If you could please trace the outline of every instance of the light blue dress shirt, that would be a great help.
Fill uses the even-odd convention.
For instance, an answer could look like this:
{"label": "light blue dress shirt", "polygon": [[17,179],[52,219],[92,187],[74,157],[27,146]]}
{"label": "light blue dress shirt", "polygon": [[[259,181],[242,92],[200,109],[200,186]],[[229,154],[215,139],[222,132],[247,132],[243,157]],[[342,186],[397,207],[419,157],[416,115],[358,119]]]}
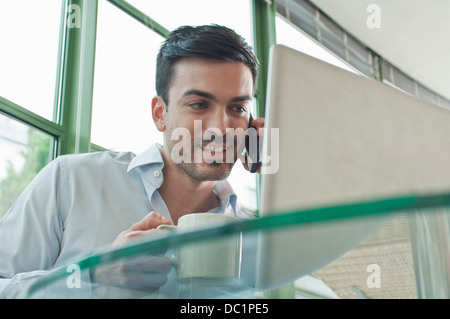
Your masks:
{"label": "light blue dress shirt", "polygon": [[[163,182],[162,170],[164,165],[159,144],[155,144],[138,156],[130,152],[115,152],[111,151],[92,153],[60,156],[42,169],[19,197],[0,223],[0,297],[17,296],[27,280],[44,275],[53,268],[66,265],[112,243],[119,233],[128,228],[152,211],[157,211],[161,216],[171,219],[168,209],[158,191]],[[253,218],[253,215],[238,205],[236,196],[227,181],[218,181],[214,189],[222,205],[209,212],[231,215],[241,219]]]}

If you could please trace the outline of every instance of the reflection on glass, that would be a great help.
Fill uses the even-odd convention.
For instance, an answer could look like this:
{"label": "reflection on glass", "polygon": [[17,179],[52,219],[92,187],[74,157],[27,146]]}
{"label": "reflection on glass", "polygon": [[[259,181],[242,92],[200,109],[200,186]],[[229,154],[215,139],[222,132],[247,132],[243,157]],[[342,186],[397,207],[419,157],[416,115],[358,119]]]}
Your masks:
{"label": "reflection on glass", "polygon": [[3,150],[0,153],[0,219],[2,218],[18,196],[28,184],[31,180],[51,159],[51,145],[53,142],[53,138],[39,131],[0,114],[0,148]]}
{"label": "reflection on glass", "polygon": [[[336,260],[314,273],[315,277],[323,280],[342,298],[398,299],[418,299],[415,274],[408,215],[404,214],[398,214],[371,236]],[[335,275],[339,270],[339,276]],[[377,274],[381,274],[377,280]]]}
{"label": "reflection on glass", "polygon": [[57,61],[62,1],[49,1],[18,0],[14,1],[0,1],[0,41],[2,48],[0,52],[0,96],[5,98],[42,116],[49,120],[53,120],[53,111],[55,91]]}
{"label": "reflection on glass", "polygon": [[128,2],[169,30],[172,30],[183,25],[200,25],[213,23],[226,26],[234,30],[246,39],[248,43],[252,43],[251,1],[245,0],[230,0],[226,1],[194,0],[190,1],[180,0],[152,1],[142,0],[128,0]]}
{"label": "reflection on glass", "polygon": [[[418,211],[431,216],[435,213],[432,206],[440,207],[450,204],[448,196],[432,198],[423,206],[414,198],[402,198],[379,202],[371,202],[298,211],[234,223],[198,227],[194,230],[157,233],[145,238],[137,239],[129,244],[115,249],[106,248],[77,262],[55,269],[44,276],[36,279],[23,296],[31,298],[123,298],[267,298],[269,292],[290,282],[295,282],[289,298],[340,298],[344,299],[353,298],[394,299],[417,298],[415,279],[413,274],[408,229],[408,217]],[[184,267],[194,267],[199,260],[203,261],[200,268],[206,278],[211,275],[218,276],[217,267],[208,268],[209,258],[186,259],[186,253],[205,254],[202,249],[216,244],[234,246],[236,242],[236,235],[240,235],[240,266],[238,274],[231,276],[232,280],[220,281],[210,285],[208,280],[200,280],[196,277],[191,280],[179,279]],[[375,230],[372,235],[367,231],[365,242],[353,238],[360,228]],[[347,252],[341,260],[335,255],[338,250]],[[350,249],[356,245],[361,254],[353,254]],[[336,234],[336,242],[323,234]],[[210,251],[209,257],[227,250]],[[389,221],[383,229],[379,226]],[[355,209],[362,210],[358,214]],[[284,239],[299,239],[289,241]]]}

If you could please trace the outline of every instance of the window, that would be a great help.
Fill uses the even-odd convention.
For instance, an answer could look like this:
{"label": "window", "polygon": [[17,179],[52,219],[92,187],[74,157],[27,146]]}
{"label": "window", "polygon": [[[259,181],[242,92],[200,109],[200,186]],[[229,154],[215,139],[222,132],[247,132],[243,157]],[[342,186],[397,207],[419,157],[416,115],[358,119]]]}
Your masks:
{"label": "window", "polygon": [[95,65],[93,107],[91,137],[92,142],[104,148],[139,153],[143,151],[156,141],[162,143],[162,135],[154,126],[151,113],[151,100],[155,94],[155,72],[156,56],[163,38],[106,1],[100,1],[98,11],[97,42]]}
{"label": "window", "polygon": [[18,196],[35,175],[41,169],[52,159],[54,138],[36,129],[32,128],[4,115],[0,112],[0,148],[3,152],[0,152],[0,219],[2,218]]}
{"label": "window", "polygon": [[0,1],[0,41],[2,48],[0,52],[0,96],[34,112],[49,120],[53,119],[54,102],[61,14],[61,2],[53,1],[18,0],[14,1]]}
{"label": "window", "polygon": [[[62,2],[39,2],[31,0],[0,1],[0,42],[2,46],[0,53],[0,146],[1,150],[0,155],[0,220],[32,178],[53,158],[55,142],[55,136],[60,136],[64,130],[54,122],[55,94],[56,90],[61,17],[62,11]],[[43,132],[51,132],[54,136]]]}
{"label": "window", "polygon": [[334,55],[308,36],[279,16],[276,16],[276,33],[277,43],[284,45],[301,52],[321,60],[339,67],[348,71],[356,73],[354,69],[349,66],[339,58]]}
{"label": "window", "polygon": [[222,1],[200,0],[190,0],[192,1],[180,0],[150,1],[143,0],[128,0],[128,2],[155,20],[169,30],[172,30],[183,25],[190,25],[217,24],[224,25],[234,30],[246,39],[251,45],[252,35],[251,1],[247,0],[234,0]]}

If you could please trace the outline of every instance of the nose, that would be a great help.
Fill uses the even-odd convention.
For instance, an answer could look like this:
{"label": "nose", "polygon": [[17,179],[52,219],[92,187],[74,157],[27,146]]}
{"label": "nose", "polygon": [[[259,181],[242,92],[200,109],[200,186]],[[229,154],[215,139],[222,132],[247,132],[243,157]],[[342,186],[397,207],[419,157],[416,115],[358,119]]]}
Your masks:
{"label": "nose", "polygon": [[231,127],[231,120],[229,116],[225,110],[221,108],[217,108],[217,110],[213,113],[211,115],[208,120],[208,123],[206,123],[206,130],[208,130],[212,132],[217,135],[225,136],[227,129]]}

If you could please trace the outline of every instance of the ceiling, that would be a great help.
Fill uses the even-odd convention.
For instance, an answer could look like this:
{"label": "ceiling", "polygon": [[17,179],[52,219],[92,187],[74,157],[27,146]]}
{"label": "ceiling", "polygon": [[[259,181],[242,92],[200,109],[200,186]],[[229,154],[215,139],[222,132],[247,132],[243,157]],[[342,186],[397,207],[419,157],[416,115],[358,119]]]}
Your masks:
{"label": "ceiling", "polygon": [[[399,69],[420,83],[450,100],[450,1],[445,0],[316,0],[310,1],[348,32]],[[375,18],[379,18],[379,27],[368,27],[367,22],[376,22]],[[373,4],[378,5],[379,15],[370,6]]]}

